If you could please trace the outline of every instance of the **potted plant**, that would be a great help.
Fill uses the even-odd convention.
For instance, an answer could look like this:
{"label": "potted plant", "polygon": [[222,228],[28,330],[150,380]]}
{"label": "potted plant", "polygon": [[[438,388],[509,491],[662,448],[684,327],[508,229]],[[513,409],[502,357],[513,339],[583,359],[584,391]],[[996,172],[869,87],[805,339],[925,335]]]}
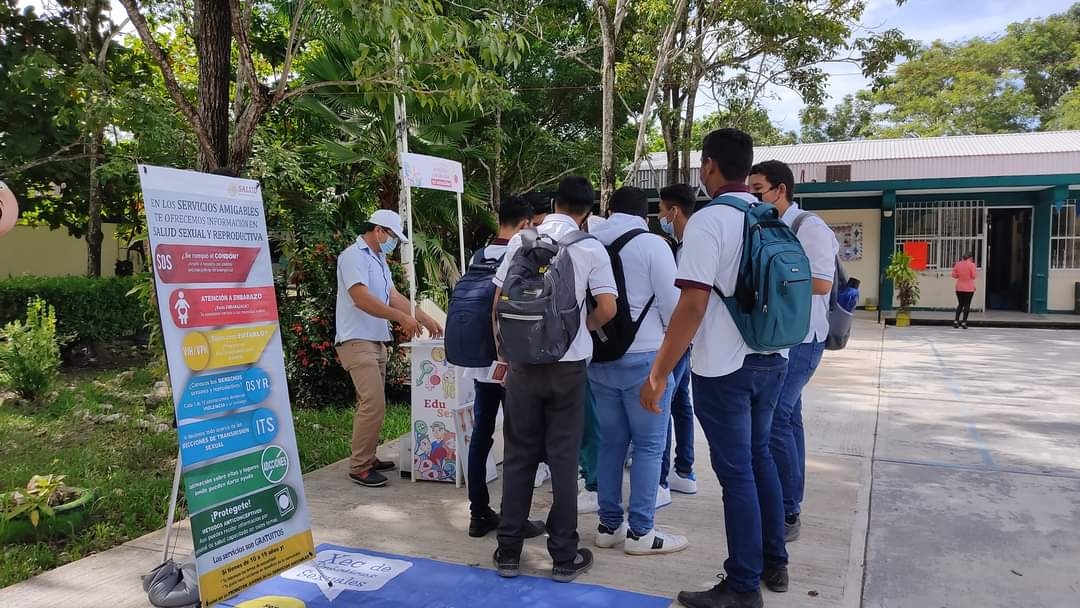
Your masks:
{"label": "potted plant", "polygon": [[25,490],[14,491],[0,494],[0,545],[66,534],[73,534],[85,523],[93,500],[93,492],[88,489],[69,486],[63,483],[64,475],[54,475],[42,476],[36,475],[31,478]]}
{"label": "potted plant", "polygon": [[899,308],[896,319],[896,327],[906,327],[910,325],[910,316],[911,308],[915,306],[920,296],[919,279],[917,272],[909,266],[913,258],[905,253],[897,251],[893,254],[885,271],[886,277],[892,281],[897,291],[897,297],[899,301]]}

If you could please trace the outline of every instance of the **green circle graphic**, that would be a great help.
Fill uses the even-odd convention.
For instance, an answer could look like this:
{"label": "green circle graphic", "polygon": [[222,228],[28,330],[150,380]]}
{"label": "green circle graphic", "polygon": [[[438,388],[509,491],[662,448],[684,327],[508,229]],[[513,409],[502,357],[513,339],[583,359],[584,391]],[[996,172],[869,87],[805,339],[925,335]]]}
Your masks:
{"label": "green circle graphic", "polygon": [[269,483],[278,483],[282,481],[287,474],[289,467],[288,455],[282,448],[276,445],[271,445],[264,449],[261,456],[261,469],[264,476]]}

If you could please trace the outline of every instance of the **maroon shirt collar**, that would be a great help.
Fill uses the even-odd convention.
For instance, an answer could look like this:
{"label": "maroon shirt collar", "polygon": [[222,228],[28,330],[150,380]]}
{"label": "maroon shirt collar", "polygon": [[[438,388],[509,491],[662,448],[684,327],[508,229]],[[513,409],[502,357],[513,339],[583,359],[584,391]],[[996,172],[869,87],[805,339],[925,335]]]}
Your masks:
{"label": "maroon shirt collar", "polygon": [[509,241],[508,239],[500,238],[496,238],[491,241],[490,245],[506,245],[510,242]]}

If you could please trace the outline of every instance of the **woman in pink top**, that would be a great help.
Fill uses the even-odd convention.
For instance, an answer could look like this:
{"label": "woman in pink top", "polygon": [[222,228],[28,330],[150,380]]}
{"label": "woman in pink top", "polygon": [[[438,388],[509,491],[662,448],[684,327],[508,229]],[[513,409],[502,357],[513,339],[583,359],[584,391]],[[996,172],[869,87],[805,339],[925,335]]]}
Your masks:
{"label": "woman in pink top", "polygon": [[[952,271],[952,277],[956,280],[955,289],[958,301],[954,323],[954,328],[968,329],[967,321],[970,311],[970,305],[976,289],[977,268],[974,262],[974,253],[967,253],[960,261],[956,263]],[[963,319],[961,322],[961,313],[963,313]]]}

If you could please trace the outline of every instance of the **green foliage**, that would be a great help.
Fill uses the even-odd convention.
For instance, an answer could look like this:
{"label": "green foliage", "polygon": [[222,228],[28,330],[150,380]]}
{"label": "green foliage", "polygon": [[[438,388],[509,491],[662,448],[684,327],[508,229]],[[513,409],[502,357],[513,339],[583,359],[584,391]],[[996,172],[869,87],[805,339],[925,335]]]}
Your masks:
{"label": "green foliage", "polygon": [[800,112],[802,128],[799,140],[804,143],[836,141],[845,141],[870,138],[875,135],[877,126],[875,114],[875,103],[868,92],[862,90],[856,95],[846,95],[841,102],[830,111],[823,106],[808,106]]}
{"label": "green foliage", "polygon": [[35,297],[27,301],[25,323],[17,320],[6,324],[0,334],[0,382],[5,386],[28,400],[35,400],[47,394],[55,384],[60,364],[60,354],[57,332],[56,314],[54,308],[41,298]]}
{"label": "green foliage", "polygon": [[912,256],[897,250],[891,257],[885,272],[886,278],[892,281],[896,289],[901,311],[910,311],[917,303],[920,297],[919,276],[911,266]]}
{"label": "green foliage", "polygon": [[56,308],[57,330],[61,342],[65,344],[79,340],[97,342],[132,336],[142,328],[149,310],[146,301],[127,296],[138,281],[132,277],[97,278],[83,277],[17,277],[0,280],[0,323],[10,322],[25,315],[27,298],[41,296]]}
{"label": "green foliage", "polygon": [[63,483],[65,476],[51,474],[46,476],[35,475],[31,477],[24,491],[15,491],[0,496],[0,512],[4,521],[8,522],[20,517],[28,519],[34,528],[38,527],[42,517],[55,517],[54,508],[70,501],[79,495],[76,491]]}

